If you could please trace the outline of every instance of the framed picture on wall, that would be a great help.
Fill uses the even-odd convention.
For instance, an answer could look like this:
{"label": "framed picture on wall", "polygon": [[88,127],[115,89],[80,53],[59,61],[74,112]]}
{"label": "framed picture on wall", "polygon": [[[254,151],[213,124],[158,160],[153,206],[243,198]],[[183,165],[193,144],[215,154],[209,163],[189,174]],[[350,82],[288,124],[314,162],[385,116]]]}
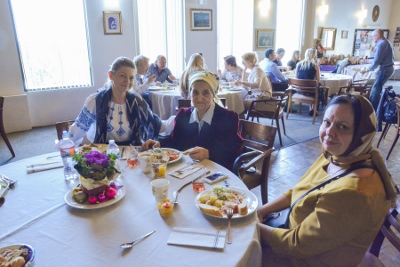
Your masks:
{"label": "framed picture on wall", "polygon": [[190,27],[191,31],[211,31],[212,29],[212,10],[210,9],[190,9]]}
{"label": "framed picture on wall", "polygon": [[272,48],[274,45],[274,33],[275,31],[271,29],[256,29],[255,38],[255,49],[258,50],[264,50],[268,48]]}
{"label": "framed picture on wall", "polygon": [[[376,29],[355,29],[353,47],[353,56],[357,56],[361,58],[366,58],[364,57],[373,58],[375,45],[372,38],[372,32]],[[389,34],[389,30],[385,29],[383,32],[384,37],[387,39]]]}
{"label": "framed picture on wall", "polygon": [[342,30],[341,33],[341,38],[343,39],[347,39],[348,37],[348,31],[346,30]]}
{"label": "framed picture on wall", "polygon": [[121,12],[119,11],[103,11],[104,35],[105,34],[122,34],[122,19]]}

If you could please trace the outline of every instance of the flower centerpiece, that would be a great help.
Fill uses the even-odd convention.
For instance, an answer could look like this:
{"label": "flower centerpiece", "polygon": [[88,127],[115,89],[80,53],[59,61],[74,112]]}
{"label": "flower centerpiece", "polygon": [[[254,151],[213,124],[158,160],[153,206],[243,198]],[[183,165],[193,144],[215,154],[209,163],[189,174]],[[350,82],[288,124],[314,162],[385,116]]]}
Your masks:
{"label": "flower centerpiece", "polygon": [[109,187],[111,182],[114,178],[119,172],[115,167],[115,163],[118,155],[110,154],[104,154],[97,151],[84,151],[81,153],[77,153],[73,158],[77,163],[74,167],[78,172],[81,176],[81,184],[83,188],[84,193],[88,196],[96,196],[100,193],[106,191]]}

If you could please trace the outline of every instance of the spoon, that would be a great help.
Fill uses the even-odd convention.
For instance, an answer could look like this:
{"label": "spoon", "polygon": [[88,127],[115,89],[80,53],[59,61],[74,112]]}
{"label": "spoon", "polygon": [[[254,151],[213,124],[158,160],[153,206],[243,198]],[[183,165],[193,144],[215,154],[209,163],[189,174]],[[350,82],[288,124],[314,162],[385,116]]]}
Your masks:
{"label": "spoon", "polygon": [[125,249],[127,248],[131,248],[135,243],[140,241],[149,236],[155,232],[155,230],[153,230],[153,231],[142,236],[136,239],[131,242],[121,244],[120,247]]}

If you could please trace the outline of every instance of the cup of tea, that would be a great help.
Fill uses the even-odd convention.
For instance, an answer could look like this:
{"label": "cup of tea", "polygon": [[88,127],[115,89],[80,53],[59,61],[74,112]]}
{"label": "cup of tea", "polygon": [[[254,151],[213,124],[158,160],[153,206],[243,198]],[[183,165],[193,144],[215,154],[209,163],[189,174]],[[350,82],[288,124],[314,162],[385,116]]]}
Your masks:
{"label": "cup of tea", "polygon": [[168,190],[170,182],[168,179],[156,179],[151,182],[152,188],[152,192],[157,202],[163,202],[164,199],[167,199],[168,195]]}
{"label": "cup of tea", "polygon": [[147,152],[142,152],[138,153],[138,159],[140,167],[143,173],[147,174],[151,172],[152,172],[151,162],[150,161],[151,156],[151,152],[149,152],[145,151]]}

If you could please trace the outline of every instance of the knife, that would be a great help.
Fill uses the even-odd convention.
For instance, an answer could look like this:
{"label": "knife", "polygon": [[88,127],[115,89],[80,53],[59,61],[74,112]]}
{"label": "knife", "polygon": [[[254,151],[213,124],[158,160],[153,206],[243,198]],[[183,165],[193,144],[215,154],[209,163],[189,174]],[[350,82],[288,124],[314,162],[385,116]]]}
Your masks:
{"label": "knife", "polygon": [[135,243],[140,241],[149,236],[155,232],[155,230],[153,230],[153,231],[142,236],[136,239],[131,242],[121,244],[120,247],[125,249],[126,248],[131,248]]}

